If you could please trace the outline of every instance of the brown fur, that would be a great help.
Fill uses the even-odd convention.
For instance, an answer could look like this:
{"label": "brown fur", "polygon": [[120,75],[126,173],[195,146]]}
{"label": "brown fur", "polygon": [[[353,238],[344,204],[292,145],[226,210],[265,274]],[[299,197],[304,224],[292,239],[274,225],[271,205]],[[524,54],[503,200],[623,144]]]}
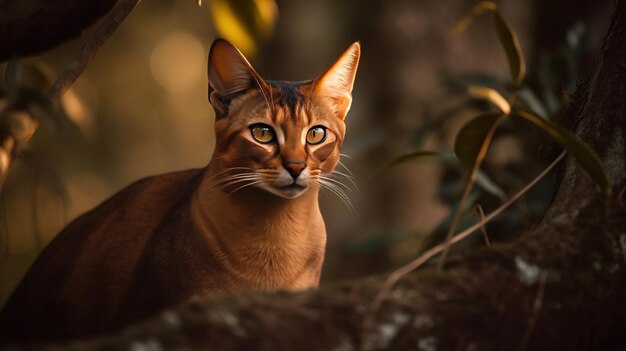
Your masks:
{"label": "brown fur", "polygon": [[[344,118],[350,106],[352,86],[359,56],[359,44],[354,44],[327,73],[313,81],[296,83],[263,81],[240,53],[229,43],[219,40],[213,44],[209,57],[209,98],[216,111],[216,149],[209,165],[204,169],[179,172],[147,178],[129,186],[93,210],[81,216],[66,227],[42,253],[13,294],[0,315],[1,340],[33,340],[70,338],[112,331],[141,320],[195,297],[212,297],[249,291],[310,288],[318,285],[326,241],[325,227],[318,205],[319,178],[333,170],[340,157],[339,151],[345,132]],[[249,127],[255,123],[265,123],[276,130],[275,143],[261,144],[252,139]],[[323,125],[327,130],[327,139],[320,145],[302,144],[302,134],[315,125]],[[280,184],[291,169],[294,184],[286,186]],[[305,187],[297,186],[296,180],[301,178]]]}

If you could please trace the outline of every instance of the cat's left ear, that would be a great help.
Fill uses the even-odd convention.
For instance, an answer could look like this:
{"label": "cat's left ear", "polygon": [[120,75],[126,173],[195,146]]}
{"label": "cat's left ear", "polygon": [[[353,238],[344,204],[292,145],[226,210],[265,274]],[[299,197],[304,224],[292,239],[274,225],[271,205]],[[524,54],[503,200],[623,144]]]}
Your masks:
{"label": "cat's left ear", "polygon": [[323,102],[327,104],[339,119],[343,120],[347,114],[350,108],[352,100],[352,91],[359,61],[361,51],[359,42],[355,42],[347,49],[329,70],[317,79],[314,83],[314,93],[321,98]]}
{"label": "cat's left ear", "polygon": [[208,88],[209,100],[216,113],[216,118],[220,119],[228,114],[228,110],[231,100],[243,94],[251,89],[255,89],[268,90],[267,85],[240,51],[233,45],[229,42],[223,39],[218,39],[213,42],[209,52],[208,63]]}

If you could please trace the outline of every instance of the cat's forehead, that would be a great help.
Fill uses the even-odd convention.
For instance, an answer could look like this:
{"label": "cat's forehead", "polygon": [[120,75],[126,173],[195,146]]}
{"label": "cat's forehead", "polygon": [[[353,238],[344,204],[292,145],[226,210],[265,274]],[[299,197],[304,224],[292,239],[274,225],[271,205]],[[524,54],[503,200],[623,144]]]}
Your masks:
{"label": "cat's forehead", "polygon": [[321,124],[334,129],[342,135],[345,127],[342,121],[335,117],[316,97],[312,92],[312,81],[300,81],[296,82],[282,81],[266,81],[270,89],[264,90],[256,89],[237,101],[232,112],[231,118],[235,117],[237,121],[233,121],[241,127],[253,123],[265,123],[290,129],[297,129],[309,127],[315,124]]}

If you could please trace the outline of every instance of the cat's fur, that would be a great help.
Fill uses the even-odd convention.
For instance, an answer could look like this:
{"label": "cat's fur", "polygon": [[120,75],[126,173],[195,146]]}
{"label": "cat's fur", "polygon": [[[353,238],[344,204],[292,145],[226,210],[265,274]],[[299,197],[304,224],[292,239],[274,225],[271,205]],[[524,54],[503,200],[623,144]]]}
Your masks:
{"label": "cat's fur", "polygon": [[[207,168],[179,172],[147,178],[133,184],[67,226],[42,253],[13,294],[0,315],[0,333],[3,340],[29,340],[58,339],[91,335],[114,330],[151,316],[194,297],[210,297],[255,290],[303,289],[318,286],[326,240],[325,226],[318,206],[319,177],[331,172],[337,164],[345,131],[344,119],[351,102],[351,92],[360,54],[359,43],[353,44],[327,72],[315,80],[300,82],[265,82],[235,47],[223,40],[216,40],[210,49],[208,71],[210,101],[216,112],[216,150]],[[272,127],[276,135],[273,142],[264,145],[254,140],[249,127],[256,123],[263,123]],[[318,124],[327,128],[327,139],[319,145],[306,144],[307,131]]]}

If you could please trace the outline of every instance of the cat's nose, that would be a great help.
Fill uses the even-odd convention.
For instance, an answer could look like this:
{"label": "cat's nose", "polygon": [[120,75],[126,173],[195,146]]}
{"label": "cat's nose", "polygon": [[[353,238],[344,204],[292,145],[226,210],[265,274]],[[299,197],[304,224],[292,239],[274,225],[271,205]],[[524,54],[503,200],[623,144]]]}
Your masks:
{"label": "cat's nose", "polygon": [[306,166],[304,161],[289,161],[284,164],[285,169],[290,173],[290,174],[294,179],[298,178],[298,177],[302,171]]}

